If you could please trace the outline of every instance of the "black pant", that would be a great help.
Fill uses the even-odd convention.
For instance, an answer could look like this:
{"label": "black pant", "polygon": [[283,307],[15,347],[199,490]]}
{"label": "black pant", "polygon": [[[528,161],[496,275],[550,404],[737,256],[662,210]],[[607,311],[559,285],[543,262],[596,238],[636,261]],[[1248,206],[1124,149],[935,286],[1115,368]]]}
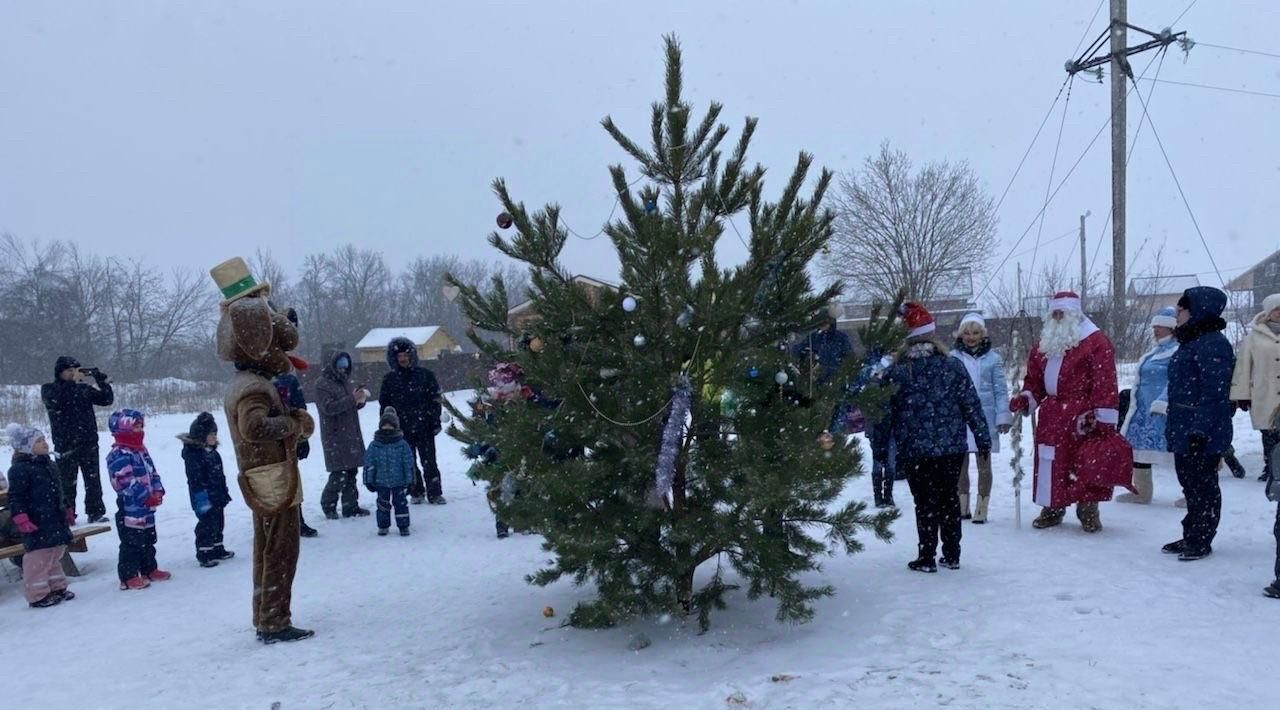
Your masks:
{"label": "black pant", "polygon": [[223,534],[225,522],[224,511],[223,507],[214,507],[198,518],[195,528],[195,543],[197,560],[203,562],[213,559],[223,550]]}
{"label": "black pant", "polygon": [[114,517],[120,541],[118,563],[118,575],[122,582],[141,575],[146,576],[157,569],[155,544],[157,540],[156,527],[141,529],[125,527],[123,513],[118,511]]}
{"label": "black pant", "polygon": [[905,472],[914,500],[919,541],[918,546],[919,558],[931,560],[935,558],[939,537],[942,543],[942,555],[944,559],[958,562],[960,558],[960,545],[962,533],[958,487],[960,466],[967,454],[957,454],[930,458],[902,459],[897,462]]}
{"label": "black pant", "polygon": [[1264,475],[1268,476],[1272,473],[1271,458],[1270,454],[1273,448],[1280,444],[1280,429],[1273,429],[1269,430],[1261,430],[1261,434],[1263,449]]}
{"label": "black pant", "polygon": [[83,476],[85,492],[84,513],[91,518],[105,516],[106,510],[103,498],[99,464],[99,450],[96,444],[82,446],[57,455],[63,493],[63,507],[75,509],[78,473]]}
{"label": "black pant", "polygon": [[322,510],[327,514],[336,513],[339,500],[341,496],[342,514],[348,516],[353,515],[358,507],[357,469],[349,469],[343,471],[331,472],[322,493],[321,502]]}
{"label": "black pant", "polygon": [[1278,505],[1276,519],[1273,531],[1276,541],[1276,550],[1275,577],[1278,584],[1280,584],[1280,505]]}
{"label": "black pant", "polygon": [[895,476],[895,470],[886,462],[877,460],[873,462],[872,477],[874,500],[877,505],[893,503],[893,491]]}
{"label": "black pant", "polygon": [[406,440],[414,450],[420,462],[420,468],[415,468],[414,482],[409,489],[409,495],[416,498],[420,498],[424,495],[431,500],[442,496],[442,489],[440,472],[436,460],[435,435],[415,435],[411,438],[406,436]]}
{"label": "black pant", "polygon": [[393,506],[397,527],[402,530],[410,527],[410,517],[407,498],[407,491],[405,487],[397,487],[395,488],[378,488],[377,493],[376,520],[378,529],[388,529],[390,525]]}
{"label": "black pant", "polygon": [[1182,521],[1183,537],[1186,549],[1196,551],[1210,548],[1220,521],[1222,500],[1217,471],[1220,454],[1175,454],[1175,469],[1186,500],[1186,513]]}

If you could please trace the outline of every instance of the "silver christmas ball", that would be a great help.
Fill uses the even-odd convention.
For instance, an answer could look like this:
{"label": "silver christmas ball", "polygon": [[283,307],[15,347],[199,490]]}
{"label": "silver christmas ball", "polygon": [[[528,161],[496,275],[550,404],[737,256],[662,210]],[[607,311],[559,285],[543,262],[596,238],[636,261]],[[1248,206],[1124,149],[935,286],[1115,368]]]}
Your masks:
{"label": "silver christmas ball", "polygon": [[636,348],[640,348],[644,347],[647,343],[647,339],[642,335],[639,334],[634,337],[633,342]]}
{"label": "silver christmas ball", "polygon": [[622,302],[622,307],[625,312],[634,312],[637,306],[637,302],[635,298],[627,295]]}
{"label": "silver christmas ball", "polygon": [[775,374],[775,382],[780,385],[786,384],[789,379],[788,374],[784,371],[780,371]]}

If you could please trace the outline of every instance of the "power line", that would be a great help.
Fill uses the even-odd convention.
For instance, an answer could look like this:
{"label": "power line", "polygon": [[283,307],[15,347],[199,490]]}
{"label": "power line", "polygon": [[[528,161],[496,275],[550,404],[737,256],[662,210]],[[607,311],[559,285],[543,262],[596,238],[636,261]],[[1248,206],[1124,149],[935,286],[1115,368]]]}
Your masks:
{"label": "power line", "polygon": [[1257,50],[1207,43],[1196,40],[1193,46],[1200,47],[1206,47],[1238,52],[1240,53],[1256,55],[1280,59],[1280,54]]}
{"label": "power line", "polygon": [[998,201],[993,211],[998,213],[1014,182],[1019,174],[1053,111],[1072,77],[1068,76],[1063,82],[1049,108],[1046,112],[1039,126],[1032,139]]}
{"label": "power line", "polygon": [[[1065,101],[1058,135],[1046,185],[1044,206],[1041,211],[1035,246],[1029,271],[1034,272],[1035,264],[1037,258],[1050,196],[1050,190],[1053,184],[1053,179],[1060,150],[1071,93],[1074,84],[1073,79],[1067,88],[1067,96]],[[1070,76],[1074,79],[1074,74]]]}
{"label": "power line", "polygon": [[[1155,87],[1153,83],[1148,95],[1147,102],[1143,102],[1144,112],[1140,118],[1126,157],[1124,166],[1126,170],[1131,161],[1144,123],[1142,119],[1146,117],[1148,103]],[[1093,271],[1099,251],[1104,239],[1098,238],[1094,251],[1088,262],[1088,272]],[[1099,236],[1103,238],[1114,214],[1114,204],[1109,209]],[[1160,61],[1152,81],[1158,79],[1162,69],[1164,59],[1167,53],[1167,49],[1161,51],[1158,57]],[[1150,69],[1151,63],[1149,63],[1143,74],[1138,77],[1139,81],[1145,77],[1146,70]],[[1131,94],[1138,88],[1136,83],[1128,90]],[[1142,92],[1137,91],[1140,97]],[[1152,62],[1157,58],[1153,57]]]}
{"label": "power line", "polygon": [[1139,100],[1143,101],[1144,109],[1143,116],[1150,127],[1155,138],[1191,220],[1213,268],[1221,284],[1225,285],[1226,281],[1223,277],[1210,250],[1178,177],[1156,128],[1147,110],[1147,105],[1140,91],[1137,93]]}
{"label": "power line", "polygon": [[1178,23],[1196,4],[1198,0],[1192,0],[1188,6],[1169,24],[1170,27]]}
{"label": "power line", "polygon": [[1079,55],[1080,49],[1088,35],[1102,7],[1106,2],[1108,0],[1100,0],[1083,33],[1080,40],[1072,54],[1073,57]]}
{"label": "power line", "polygon": [[[1162,83],[1227,92],[1273,98],[1280,98],[1280,94],[1244,89],[1240,89],[1173,80],[1163,79],[1158,82]],[[1158,81],[1155,79],[1139,79],[1153,82]]]}

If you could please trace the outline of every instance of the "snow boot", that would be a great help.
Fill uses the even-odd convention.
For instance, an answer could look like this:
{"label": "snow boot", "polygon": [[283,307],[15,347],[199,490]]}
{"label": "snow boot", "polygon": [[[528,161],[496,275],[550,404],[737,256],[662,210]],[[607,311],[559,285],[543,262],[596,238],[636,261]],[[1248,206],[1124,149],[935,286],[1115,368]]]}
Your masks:
{"label": "snow boot", "polygon": [[34,602],[29,603],[29,607],[34,608],[45,608],[57,605],[63,601],[63,597],[58,592],[52,592],[41,599]]}
{"label": "snow boot", "polygon": [[219,560],[211,558],[207,558],[205,559],[198,559],[199,566],[203,568],[213,568],[219,566]]}
{"label": "snow boot", "polygon": [[1238,479],[1242,479],[1246,477],[1246,471],[1232,451],[1228,451],[1223,457],[1223,461],[1229,469],[1234,477]]}
{"label": "snow boot", "polygon": [[324,510],[323,513],[326,519],[332,520],[336,520],[341,519],[339,515],[336,511],[332,510]]}
{"label": "snow boot", "polygon": [[1207,546],[1206,547],[1193,549],[1191,548],[1185,548],[1179,555],[1177,559],[1180,561],[1196,561],[1212,555],[1212,548]]}
{"label": "snow boot", "polygon": [[968,520],[972,518],[970,510],[970,497],[968,493],[963,493],[959,495],[961,515],[961,520]]}
{"label": "snow boot", "polygon": [[1039,515],[1032,521],[1032,527],[1036,529],[1047,529],[1061,524],[1065,516],[1066,511],[1065,508],[1056,508],[1044,507]]}
{"label": "snow boot", "polygon": [[937,566],[934,560],[925,558],[919,558],[907,564],[909,570],[925,573],[937,573]]}
{"label": "snow boot", "polygon": [[314,636],[314,631],[301,629],[290,626],[276,632],[261,632],[259,638],[264,645],[271,645],[280,642],[291,642],[303,640]]}
{"label": "snow boot", "polygon": [[1173,542],[1167,544],[1162,547],[1161,551],[1166,554],[1181,554],[1185,549],[1185,542],[1182,538]]}
{"label": "snow boot", "polygon": [[420,505],[426,502],[426,495],[420,495],[418,496],[411,496],[411,503],[415,505]]}
{"label": "snow boot", "polygon": [[60,595],[62,601],[69,601],[75,599],[76,595],[72,591],[68,589],[64,589],[53,593]]}
{"label": "snow boot", "polygon": [[989,496],[978,495],[977,502],[972,521],[975,524],[983,524],[987,523],[989,504]]}
{"label": "snow boot", "polygon": [[441,496],[429,497],[427,501],[429,505],[446,505],[447,501],[443,495],[439,495]]}
{"label": "snow boot", "polygon": [[406,527],[402,528],[399,528],[399,535],[402,537],[406,537],[410,535],[410,529]]}
{"label": "snow boot", "polygon": [[235,557],[235,553],[226,549],[220,545],[215,548],[211,557],[212,560],[228,560]]}
{"label": "snow boot", "polygon": [[370,511],[366,509],[357,506],[356,508],[349,512],[343,511],[342,517],[346,518],[355,517],[365,517],[370,515]]}
{"label": "snow boot", "polygon": [[93,524],[104,524],[109,522],[109,519],[104,515],[98,515],[96,516],[90,516],[87,518],[87,522]]}
{"label": "snow boot", "polygon": [[168,581],[172,578],[172,574],[170,572],[159,569],[158,568],[145,576],[152,582]]}
{"label": "snow boot", "polygon": [[318,531],[304,523],[300,527],[300,537],[307,538],[313,538],[318,537]]}
{"label": "snow boot", "polygon": [[960,569],[960,561],[957,559],[954,560],[944,557],[939,560],[940,566],[952,570],[956,570]]}
{"label": "snow boot", "polygon": [[1145,504],[1149,504],[1153,496],[1153,477],[1151,468],[1135,468],[1132,472],[1132,484],[1137,491],[1136,493],[1125,493],[1116,497],[1117,502]]}
{"label": "snow boot", "polygon": [[1076,513],[1084,531],[1091,534],[1099,532],[1103,529],[1100,517],[1098,502],[1088,502],[1076,504]]}
{"label": "snow boot", "polygon": [[120,590],[140,590],[149,587],[151,583],[148,579],[140,575],[129,579],[120,583]]}
{"label": "snow boot", "polygon": [[378,528],[377,533],[378,536],[387,536],[389,533],[389,528]]}
{"label": "snow boot", "polygon": [[1280,579],[1278,579],[1263,590],[1264,596],[1275,599],[1280,599]]}

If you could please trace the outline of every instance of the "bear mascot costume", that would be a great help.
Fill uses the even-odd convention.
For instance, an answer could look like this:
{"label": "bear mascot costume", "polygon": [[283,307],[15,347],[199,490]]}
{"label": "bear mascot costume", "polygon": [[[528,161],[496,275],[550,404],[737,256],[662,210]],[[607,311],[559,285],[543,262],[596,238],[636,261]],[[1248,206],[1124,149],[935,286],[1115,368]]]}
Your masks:
{"label": "bear mascot costume", "polygon": [[216,337],[218,357],[234,364],[236,370],[224,400],[226,418],[237,461],[238,481],[253,518],[253,621],[259,640],[266,644],[310,638],[315,632],[293,627],[291,613],[292,586],[299,555],[299,507],[302,501],[301,481],[296,452],[297,441],[313,434],[314,422],[305,410],[289,409],[281,399],[272,379],[291,370],[294,362],[287,353],[298,345],[299,337],[295,326],[269,302],[270,285],[256,281],[242,258],[234,258],[213,268],[210,272],[223,297]]}

